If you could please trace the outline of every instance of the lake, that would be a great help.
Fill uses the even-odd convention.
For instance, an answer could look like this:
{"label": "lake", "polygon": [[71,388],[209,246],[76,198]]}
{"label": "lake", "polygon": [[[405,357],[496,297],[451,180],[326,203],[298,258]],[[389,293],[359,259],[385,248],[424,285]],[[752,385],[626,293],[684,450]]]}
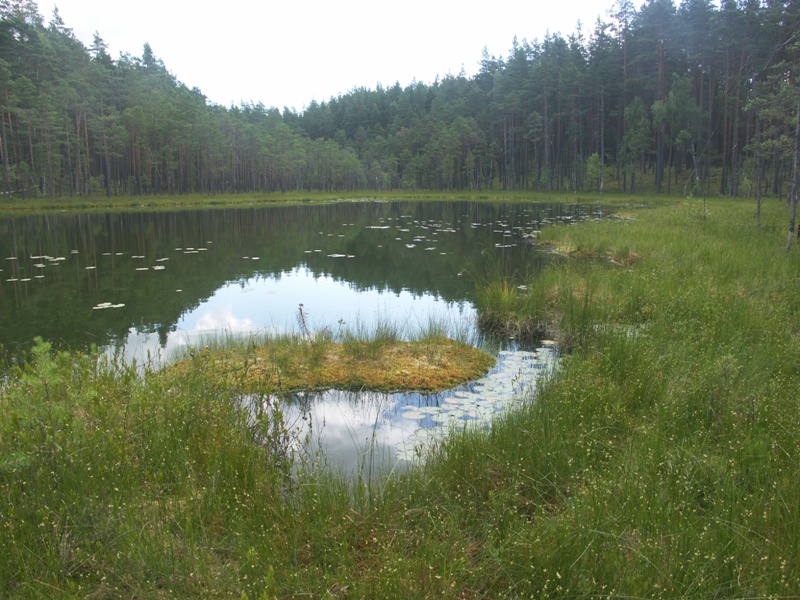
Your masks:
{"label": "lake", "polygon": [[[468,339],[478,340],[473,303],[474,275],[492,265],[521,278],[537,272],[549,259],[530,244],[539,228],[550,223],[572,223],[584,218],[602,218],[601,207],[559,204],[395,201],[230,209],[96,214],[55,214],[0,219],[0,344],[12,358],[28,347],[37,335],[64,349],[84,349],[94,345],[119,353],[128,361],[162,361],[210,338],[297,330],[298,307],[302,304],[312,330],[327,329],[334,333],[345,328],[368,331],[383,320],[393,323],[410,338],[433,322]],[[361,421],[375,424],[379,417],[355,405],[383,406],[379,414],[407,425],[401,434],[394,430],[385,435],[388,452],[405,458],[415,432],[451,418],[440,410],[456,393],[473,394],[475,386],[440,396],[398,395],[365,402],[331,392],[299,405],[317,407],[309,415],[331,430],[333,421],[342,421],[345,438],[362,438]],[[520,363],[513,349],[501,361],[495,376],[510,371],[537,373],[550,368],[548,349],[543,347]],[[467,419],[493,414],[485,405],[463,406]],[[428,412],[411,411],[409,405]]]}

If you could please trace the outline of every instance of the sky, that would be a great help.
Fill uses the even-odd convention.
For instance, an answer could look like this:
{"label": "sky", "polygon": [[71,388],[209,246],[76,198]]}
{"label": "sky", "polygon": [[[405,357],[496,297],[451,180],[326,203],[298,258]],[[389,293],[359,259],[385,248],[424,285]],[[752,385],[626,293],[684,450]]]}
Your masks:
{"label": "sky", "polygon": [[515,36],[520,40],[542,40],[547,33],[561,33],[565,37],[577,31],[578,20],[587,39],[599,15],[605,21],[613,0],[516,1],[503,3],[442,0],[411,0],[385,4],[370,0],[331,0],[279,1],[228,0],[213,2],[190,0],[59,0],[37,3],[47,25],[56,5],[64,22],[88,48],[96,31],[105,40],[110,55],[116,59],[121,52],[140,57],[146,42],[176,78],[191,88],[198,87],[210,102],[227,106],[244,102],[301,111],[313,100],[323,102],[357,88],[391,87],[397,81],[403,88],[414,81],[430,83],[449,74],[476,75],[484,47],[494,56],[507,57]]}

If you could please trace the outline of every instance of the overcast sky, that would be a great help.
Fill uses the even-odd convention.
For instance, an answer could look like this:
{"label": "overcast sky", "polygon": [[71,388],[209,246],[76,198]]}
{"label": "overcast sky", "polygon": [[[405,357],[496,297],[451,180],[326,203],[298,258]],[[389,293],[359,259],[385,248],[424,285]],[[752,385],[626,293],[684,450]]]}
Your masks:
{"label": "overcast sky", "polygon": [[192,0],[59,0],[37,3],[47,25],[56,5],[64,22],[88,48],[96,30],[106,42],[113,59],[123,51],[140,58],[145,41],[179,81],[201,90],[212,102],[228,106],[242,101],[301,110],[313,100],[324,101],[358,87],[375,88],[379,83],[387,87],[399,82],[404,87],[414,80],[429,83],[449,73],[457,75],[462,68],[469,77],[478,71],[483,47],[496,56],[506,57],[514,39],[542,40],[547,33],[573,34],[580,19],[587,39],[598,16],[604,19],[614,0],[534,0],[506,2],[479,2],[443,0],[409,0],[393,3],[359,0],[254,1],[234,0],[211,2]]}

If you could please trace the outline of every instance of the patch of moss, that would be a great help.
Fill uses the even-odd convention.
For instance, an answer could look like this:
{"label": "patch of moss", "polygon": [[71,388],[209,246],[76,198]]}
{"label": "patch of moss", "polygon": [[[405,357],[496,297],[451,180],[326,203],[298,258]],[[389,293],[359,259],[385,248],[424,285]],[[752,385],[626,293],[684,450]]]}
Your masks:
{"label": "patch of moss", "polygon": [[179,361],[168,367],[167,372],[176,375],[185,374],[200,369],[211,382],[235,388],[247,393],[280,391],[285,392],[313,389],[371,390],[388,392],[399,391],[438,392],[483,376],[495,363],[494,357],[478,349],[447,338],[440,337],[418,341],[392,341],[379,344],[358,343],[364,347],[354,352],[353,343],[319,342],[298,341],[294,344],[262,345],[201,351],[194,356]]}

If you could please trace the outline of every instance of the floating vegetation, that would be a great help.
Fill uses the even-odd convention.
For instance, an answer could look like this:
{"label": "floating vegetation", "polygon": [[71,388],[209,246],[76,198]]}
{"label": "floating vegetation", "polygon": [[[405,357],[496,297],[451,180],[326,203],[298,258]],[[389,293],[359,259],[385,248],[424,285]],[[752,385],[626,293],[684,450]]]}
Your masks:
{"label": "floating vegetation", "polygon": [[410,461],[422,459],[434,445],[445,437],[453,427],[487,427],[495,417],[510,407],[532,398],[541,377],[551,372],[555,364],[555,355],[551,347],[542,346],[536,352],[522,351],[504,351],[499,353],[497,369],[480,379],[461,388],[447,393],[437,405],[417,407],[413,405],[407,405],[399,409],[399,416],[418,428],[413,433],[410,440],[395,445],[395,459]]}
{"label": "floating vegetation", "polygon": [[115,304],[108,302],[103,302],[93,307],[93,310],[100,310],[112,308],[120,308],[125,306],[125,303]]}
{"label": "floating vegetation", "polygon": [[415,420],[420,419],[424,419],[426,416],[426,414],[420,411],[408,411],[400,415],[406,419],[411,419]]}

